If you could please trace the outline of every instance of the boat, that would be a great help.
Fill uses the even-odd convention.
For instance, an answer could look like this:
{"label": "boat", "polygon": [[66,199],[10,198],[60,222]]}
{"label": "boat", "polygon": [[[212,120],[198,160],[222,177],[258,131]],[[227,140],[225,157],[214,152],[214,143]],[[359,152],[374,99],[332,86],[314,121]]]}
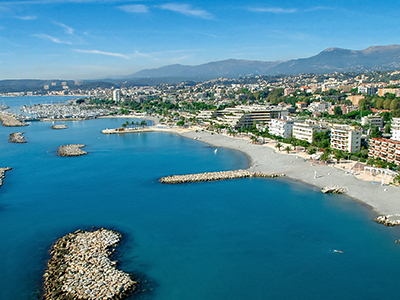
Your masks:
{"label": "boat", "polygon": [[339,250],[334,250],[334,252],[339,253],[345,253],[343,251]]}
{"label": "boat", "polygon": [[217,148],[214,150],[214,154],[217,154],[218,149]]}

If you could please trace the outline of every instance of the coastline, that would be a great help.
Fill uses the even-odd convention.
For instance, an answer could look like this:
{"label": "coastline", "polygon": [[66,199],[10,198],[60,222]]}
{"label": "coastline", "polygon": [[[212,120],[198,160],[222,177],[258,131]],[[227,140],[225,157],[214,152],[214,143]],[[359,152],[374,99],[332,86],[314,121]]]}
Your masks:
{"label": "coastline", "polygon": [[267,173],[284,173],[287,178],[305,183],[321,189],[327,186],[337,185],[340,187],[347,188],[348,192],[345,195],[363,204],[369,206],[375,213],[383,215],[395,215],[400,213],[400,203],[397,199],[399,195],[399,191],[396,186],[386,185],[381,186],[380,182],[372,182],[359,179],[344,170],[321,164],[313,164],[308,162],[298,154],[289,154],[278,152],[274,149],[265,145],[255,145],[244,139],[220,134],[212,134],[206,131],[196,131],[191,129],[171,128],[148,128],[147,132],[163,132],[174,133],[184,137],[200,141],[216,147],[229,148],[243,152],[249,159],[249,171]]}
{"label": "coastline", "polygon": [[326,165],[312,164],[306,161],[302,157],[291,154],[279,153],[267,146],[250,144],[248,141],[241,139],[218,134],[212,134],[208,132],[188,132],[177,133],[185,137],[202,141],[216,147],[228,148],[240,151],[244,153],[249,157],[250,163],[249,170],[256,172],[273,173],[284,173],[288,179],[304,182],[320,189],[328,186],[335,185],[348,188],[347,196],[355,200],[367,205],[378,214],[393,215],[400,213],[400,202],[397,200],[399,191],[396,187],[387,185],[382,186],[378,183],[374,183],[358,179],[353,175],[348,174],[343,170]]}

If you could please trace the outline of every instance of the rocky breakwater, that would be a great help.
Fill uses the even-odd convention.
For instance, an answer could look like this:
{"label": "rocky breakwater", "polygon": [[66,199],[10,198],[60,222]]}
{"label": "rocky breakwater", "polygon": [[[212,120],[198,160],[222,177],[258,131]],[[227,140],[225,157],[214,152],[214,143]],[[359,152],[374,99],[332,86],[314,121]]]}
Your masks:
{"label": "rocky breakwater", "polygon": [[23,123],[18,120],[12,116],[4,114],[0,114],[0,119],[2,126],[9,127],[14,127],[27,126],[30,124]]}
{"label": "rocky breakwater", "polygon": [[109,248],[117,245],[122,236],[116,231],[101,229],[92,232],[79,230],[63,237],[54,244],[50,252],[52,256],[48,263],[48,268],[44,275],[45,280],[44,284],[45,292],[44,298],[47,300],[102,299],[122,299],[135,289],[137,282],[132,279],[129,274],[115,268],[116,262],[111,261],[109,258],[110,253]]}
{"label": "rocky breakwater", "polygon": [[395,214],[397,215],[385,215],[379,216],[373,220],[376,222],[382,224],[386,226],[393,226],[400,225],[400,214]]}
{"label": "rocky breakwater", "polygon": [[81,148],[87,146],[83,144],[70,144],[68,145],[63,145],[58,148],[58,156],[63,156],[68,157],[79,156],[84,155],[89,153],[79,148]]}
{"label": "rocky breakwater", "polygon": [[261,172],[253,172],[246,170],[233,170],[235,171],[230,171],[210,172],[193,174],[181,175],[175,175],[171,176],[163,177],[158,181],[161,183],[171,184],[182,183],[195,182],[208,181],[212,181],[232,179],[241,178],[256,177],[273,178],[285,176],[284,174],[275,174],[277,173],[269,174],[265,174]]}
{"label": "rocky breakwater", "polygon": [[67,129],[68,127],[68,125],[64,124],[59,124],[51,126],[51,129],[55,129],[58,130],[63,129]]}
{"label": "rocky breakwater", "polygon": [[22,135],[25,133],[21,132],[17,132],[15,133],[11,133],[9,136],[9,142],[12,143],[26,143],[26,140],[24,136]]}
{"label": "rocky breakwater", "polygon": [[8,167],[4,167],[6,168],[0,168],[0,188],[3,184],[3,180],[5,177],[5,172],[12,170],[12,168]]}

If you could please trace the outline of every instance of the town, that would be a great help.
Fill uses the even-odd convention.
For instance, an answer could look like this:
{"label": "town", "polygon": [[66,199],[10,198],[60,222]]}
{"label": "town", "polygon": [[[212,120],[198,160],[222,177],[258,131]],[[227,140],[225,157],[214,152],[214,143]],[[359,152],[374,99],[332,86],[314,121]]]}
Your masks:
{"label": "town", "polygon": [[[199,83],[191,82],[183,82],[176,84],[162,84],[155,86],[122,86],[115,87],[82,89],[82,82],[76,82],[74,88],[63,83],[56,83],[45,86],[39,92],[28,92],[8,93],[2,96],[43,95],[80,95],[81,97],[68,105],[38,105],[22,108],[23,112],[45,119],[94,118],[103,115],[120,115],[157,116],[160,126],[175,127],[189,127],[218,134],[247,136],[253,143],[260,144],[272,139],[276,141],[276,149],[281,150],[301,149],[321,161],[346,159],[364,162],[371,166],[395,171],[400,169],[400,71],[376,71],[365,73],[304,74],[289,76],[257,76],[234,79],[220,78]],[[140,124],[133,122],[121,123],[121,130]]]}

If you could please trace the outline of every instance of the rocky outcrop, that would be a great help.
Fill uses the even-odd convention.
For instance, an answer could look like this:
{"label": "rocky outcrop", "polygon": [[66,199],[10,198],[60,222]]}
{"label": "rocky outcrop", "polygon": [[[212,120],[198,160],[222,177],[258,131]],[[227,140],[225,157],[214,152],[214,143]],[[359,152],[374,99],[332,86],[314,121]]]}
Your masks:
{"label": "rocky outcrop", "polygon": [[68,127],[68,125],[64,124],[57,124],[59,125],[55,125],[51,126],[51,129],[58,129],[56,130],[61,129],[67,129]]}
{"label": "rocky outcrop", "polygon": [[257,177],[272,178],[286,176],[283,174],[265,174],[261,172],[252,172],[245,170],[237,170],[233,171],[212,172],[192,174],[182,175],[176,175],[163,177],[158,181],[161,183],[173,184],[178,183],[196,182],[207,181],[212,181],[232,179],[240,178]]}
{"label": "rocky outcrop", "polygon": [[58,155],[61,156],[71,157],[75,156],[79,156],[84,155],[89,153],[80,149],[81,148],[87,146],[83,144],[70,144],[68,145],[64,145],[59,147],[58,150]]}
{"label": "rocky outcrop", "polygon": [[3,180],[5,177],[5,172],[10,171],[8,170],[12,170],[12,168],[8,167],[4,167],[6,168],[0,168],[0,188],[3,184]]}
{"label": "rocky outcrop", "polygon": [[26,140],[24,136],[22,135],[25,133],[21,132],[17,132],[15,133],[11,133],[9,136],[9,142],[12,143],[26,143]]}
{"label": "rocky outcrop", "polygon": [[0,114],[0,119],[2,126],[9,127],[14,127],[27,126],[30,124],[23,123],[16,119],[12,116],[4,114]]}
{"label": "rocky outcrop", "polygon": [[373,220],[376,222],[382,224],[386,226],[393,226],[400,225],[400,215],[398,214],[396,215],[385,215],[379,216]]}
{"label": "rocky outcrop", "polygon": [[44,299],[49,300],[66,300],[85,299],[89,300],[108,299],[122,299],[129,294],[135,289],[137,282],[132,279],[130,275],[115,268],[116,262],[109,260],[110,253],[109,248],[117,245],[122,236],[116,231],[101,229],[92,232],[79,230],[69,234],[59,239],[52,247],[50,252],[52,256],[48,263],[48,267],[44,275],[45,281],[44,285],[45,291]]}
{"label": "rocky outcrop", "polygon": [[321,192],[324,193],[342,194],[347,193],[347,188],[345,187],[340,187],[337,185],[334,185],[330,186],[326,186],[326,187],[321,189]]}

